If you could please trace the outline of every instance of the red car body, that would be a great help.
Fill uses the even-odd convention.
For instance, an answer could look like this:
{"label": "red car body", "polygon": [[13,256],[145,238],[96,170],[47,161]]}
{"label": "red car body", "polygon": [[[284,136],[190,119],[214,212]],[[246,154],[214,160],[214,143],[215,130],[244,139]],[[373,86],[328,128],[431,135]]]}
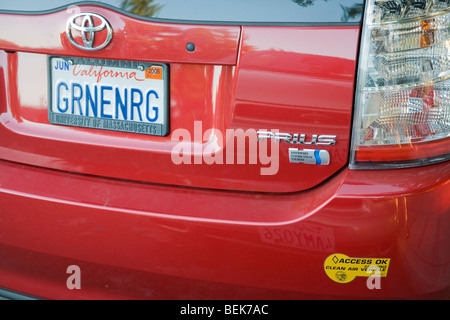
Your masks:
{"label": "red car body", "polygon": [[[218,299],[423,298],[427,297],[448,298],[450,285],[450,167],[448,161],[421,167],[381,170],[353,170],[348,167],[360,31],[361,25],[217,25],[148,21],[104,6],[80,5],[81,12],[94,12],[106,18],[113,28],[114,38],[106,48],[92,53],[74,47],[66,37],[65,25],[69,16],[65,9],[40,14],[0,13],[0,289],[43,299]],[[133,60],[165,63],[170,69],[170,133],[163,137],[50,124],[48,117],[48,55],[117,60]],[[175,129],[184,129],[193,137],[201,137],[188,148],[206,149],[205,132],[212,128],[219,131],[274,129],[284,132],[312,135],[336,135],[336,145],[322,145],[332,160],[328,166],[311,166],[289,162],[288,143],[279,142],[279,167],[276,175],[261,175],[260,169],[268,164],[234,163],[222,164],[194,163],[196,152],[191,153],[193,164],[176,164],[171,159]],[[359,276],[347,283],[339,283],[327,276],[327,258],[338,254],[365,259],[389,259],[389,271],[380,280],[381,288],[369,289],[367,277]],[[67,268],[72,265],[80,266],[82,289],[69,289]],[[226,142],[217,152],[221,158],[231,147],[237,155],[242,146]],[[195,43],[194,53],[185,49],[186,43]]]}

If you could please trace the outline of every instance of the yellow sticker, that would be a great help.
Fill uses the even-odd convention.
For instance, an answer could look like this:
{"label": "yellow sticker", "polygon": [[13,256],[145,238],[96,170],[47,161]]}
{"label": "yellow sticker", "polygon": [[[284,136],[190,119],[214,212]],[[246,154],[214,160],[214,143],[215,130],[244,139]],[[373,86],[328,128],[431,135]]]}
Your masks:
{"label": "yellow sticker", "polygon": [[387,277],[390,260],[389,258],[353,258],[343,254],[336,253],[328,256],[324,263],[324,269],[329,278],[338,283],[347,283],[353,281],[355,277],[369,277],[374,276],[383,277]]}

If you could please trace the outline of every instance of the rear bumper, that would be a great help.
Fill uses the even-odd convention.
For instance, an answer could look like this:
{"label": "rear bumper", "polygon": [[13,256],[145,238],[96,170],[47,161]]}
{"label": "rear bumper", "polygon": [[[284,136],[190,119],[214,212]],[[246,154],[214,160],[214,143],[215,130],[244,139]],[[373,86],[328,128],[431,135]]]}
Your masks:
{"label": "rear bumper", "polygon": [[[450,171],[448,162],[425,167],[383,171],[344,170],[313,190],[292,194],[237,193],[136,183],[67,173],[0,161],[0,288],[36,297],[54,299],[115,299],[130,298],[159,299],[290,299],[313,298],[407,298],[422,297],[439,292],[439,298],[449,298],[450,278]],[[348,283],[336,283],[325,274],[324,265],[326,257],[338,252],[351,257],[391,259],[387,277],[380,279],[381,289],[368,289],[365,277],[358,277]],[[67,282],[70,274],[68,266],[79,266],[81,289],[68,289]]]}

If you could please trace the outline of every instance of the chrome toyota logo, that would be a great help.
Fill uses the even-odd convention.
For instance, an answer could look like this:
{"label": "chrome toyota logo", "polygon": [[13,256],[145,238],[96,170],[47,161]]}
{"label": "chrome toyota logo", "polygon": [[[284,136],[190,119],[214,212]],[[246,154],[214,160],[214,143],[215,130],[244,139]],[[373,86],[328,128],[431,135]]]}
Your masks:
{"label": "chrome toyota logo", "polygon": [[[111,26],[105,18],[95,13],[79,13],[72,16],[68,19],[66,27],[66,33],[67,37],[72,44],[78,48],[89,51],[99,50],[107,46],[112,39],[113,33]],[[96,37],[98,41],[95,41]]]}

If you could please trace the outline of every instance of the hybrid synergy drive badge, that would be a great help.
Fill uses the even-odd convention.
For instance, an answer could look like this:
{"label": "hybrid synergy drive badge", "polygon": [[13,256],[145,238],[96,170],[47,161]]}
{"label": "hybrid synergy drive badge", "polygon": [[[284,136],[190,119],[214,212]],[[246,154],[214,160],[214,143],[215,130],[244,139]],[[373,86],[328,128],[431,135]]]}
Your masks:
{"label": "hybrid synergy drive badge", "polygon": [[324,266],[325,272],[330,279],[338,283],[348,283],[352,281],[357,277],[387,277],[390,260],[389,258],[353,258],[343,254],[332,254],[325,259]]}
{"label": "hybrid synergy drive badge", "polygon": [[289,148],[289,161],[292,163],[300,163],[320,165],[329,165],[330,161],[330,156],[328,150],[320,150],[306,149],[300,150],[296,148]]}

